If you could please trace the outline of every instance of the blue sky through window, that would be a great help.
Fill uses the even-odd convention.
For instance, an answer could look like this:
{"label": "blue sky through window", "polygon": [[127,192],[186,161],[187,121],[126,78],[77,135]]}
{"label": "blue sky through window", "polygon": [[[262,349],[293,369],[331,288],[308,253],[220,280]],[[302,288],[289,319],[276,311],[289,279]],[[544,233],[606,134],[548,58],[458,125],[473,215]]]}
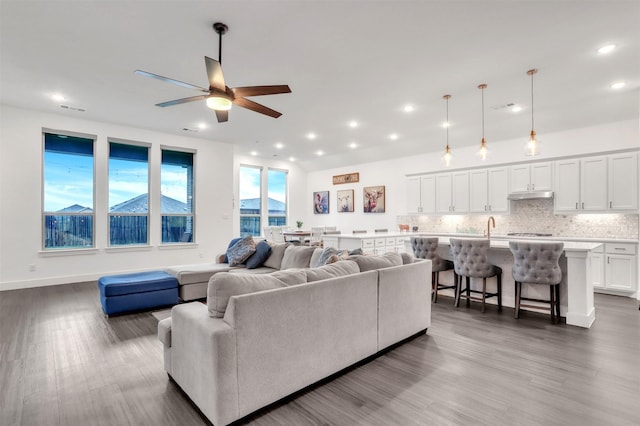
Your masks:
{"label": "blue sky through window", "polygon": [[45,163],[44,174],[45,196],[44,195],[45,212],[55,212],[75,204],[93,209],[93,160],[92,156],[45,151],[44,158]]}

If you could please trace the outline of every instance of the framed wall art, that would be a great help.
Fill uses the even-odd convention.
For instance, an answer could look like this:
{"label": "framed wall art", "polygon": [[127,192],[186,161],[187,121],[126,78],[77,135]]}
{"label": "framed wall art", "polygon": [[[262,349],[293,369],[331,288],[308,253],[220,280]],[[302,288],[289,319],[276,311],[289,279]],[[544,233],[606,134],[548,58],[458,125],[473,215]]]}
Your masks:
{"label": "framed wall art", "polygon": [[370,187],[363,187],[363,204],[365,213],[385,213],[385,186],[374,186]]}
{"label": "framed wall art", "polygon": [[337,212],[354,212],[354,192],[353,188],[348,190],[337,190]]}
{"label": "framed wall art", "polygon": [[314,214],[329,214],[329,191],[320,191],[318,192],[314,192],[313,195]]}

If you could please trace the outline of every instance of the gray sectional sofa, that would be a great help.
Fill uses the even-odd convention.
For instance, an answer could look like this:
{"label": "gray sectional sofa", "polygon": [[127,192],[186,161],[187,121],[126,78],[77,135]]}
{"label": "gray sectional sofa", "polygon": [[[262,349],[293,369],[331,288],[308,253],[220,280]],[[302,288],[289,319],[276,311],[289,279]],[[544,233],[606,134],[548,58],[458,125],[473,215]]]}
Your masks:
{"label": "gray sectional sofa", "polygon": [[159,322],[158,335],[164,346],[164,362],[166,371],[208,419],[216,425],[226,425],[378,353],[382,350],[426,330],[431,324],[431,262],[405,258],[395,253],[377,256],[358,256],[317,268],[292,268],[265,274],[241,274],[233,271],[216,273],[209,279],[207,305],[198,302],[184,303],[173,307],[171,317]]}

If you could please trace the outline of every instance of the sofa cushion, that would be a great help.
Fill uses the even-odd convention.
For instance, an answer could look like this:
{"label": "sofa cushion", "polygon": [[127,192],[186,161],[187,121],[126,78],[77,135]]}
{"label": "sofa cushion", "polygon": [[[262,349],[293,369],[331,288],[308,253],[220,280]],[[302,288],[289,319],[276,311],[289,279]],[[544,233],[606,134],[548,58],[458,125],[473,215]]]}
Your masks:
{"label": "sofa cushion", "polygon": [[158,327],[157,336],[159,340],[163,343],[165,347],[171,347],[171,316],[163,319],[158,322]]}
{"label": "sofa cushion", "polygon": [[338,262],[314,268],[310,268],[306,270],[306,274],[307,282],[311,282],[348,275],[355,274],[360,272],[359,265],[354,261],[348,260],[346,261]]}
{"label": "sofa cushion", "polygon": [[402,256],[397,253],[386,253],[382,255],[360,255],[350,256],[349,259],[354,260],[360,268],[361,272],[391,267],[394,266],[399,266],[403,264]]}
{"label": "sofa cushion", "polygon": [[310,260],[313,253],[316,247],[302,246],[296,246],[292,245],[287,247],[284,253],[280,269],[301,268],[309,268],[310,264]]}
{"label": "sofa cushion", "polygon": [[207,293],[207,306],[211,317],[223,318],[226,310],[230,297],[245,294],[284,287],[288,285],[279,279],[268,274],[236,274],[224,272],[214,275],[209,281]]}
{"label": "sofa cushion", "polygon": [[227,256],[229,265],[233,266],[241,264],[253,254],[256,250],[255,242],[253,240],[252,236],[248,236],[238,241],[231,247],[227,251]]}
{"label": "sofa cushion", "polygon": [[279,270],[281,269],[281,265],[284,255],[285,251],[288,246],[288,243],[269,243],[271,247],[271,254],[264,263],[263,266]]}
{"label": "sofa cushion", "polygon": [[270,255],[272,250],[270,245],[265,241],[260,241],[256,246],[256,250],[245,262],[248,269],[254,269],[259,267],[263,265]]}
{"label": "sofa cushion", "polygon": [[227,272],[236,267],[231,267],[226,263],[219,263],[213,264],[209,263],[207,264],[179,265],[170,267],[165,269],[166,272],[177,278],[179,284],[183,285],[208,282],[212,275],[218,272]]}
{"label": "sofa cushion", "polygon": [[[227,250],[234,246],[236,243],[242,239],[242,237],[236,237],[238,238],[233,238],[230,242],[227,248]],[[226,253],[225,251],[224,257],[221,263],[229,263],[229,261]]]}
{"label": "sofa cushion", "polygon": [[287,270],[283,270],[274,272],[269,275],[276,278],[283,282],[288,286],[299,285],[307,282],[307,277],[306,273],[304,269],[291,269]]}

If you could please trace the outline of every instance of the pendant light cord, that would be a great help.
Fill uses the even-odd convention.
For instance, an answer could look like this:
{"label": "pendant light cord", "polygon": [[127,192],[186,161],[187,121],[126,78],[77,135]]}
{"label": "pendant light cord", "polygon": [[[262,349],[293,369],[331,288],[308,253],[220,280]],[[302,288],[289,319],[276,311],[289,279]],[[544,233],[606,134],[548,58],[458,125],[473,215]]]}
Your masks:
{"label": "pendant light cord", "polygon": [[533,131],[534,127],[534,81],[533,83],[534,77],[534,72],[532,72],[531,75],[531,128]]}
{"label": "pendant light cord", "polygon": [[482,92],[482,137],[484,140],[485,134],[485,127],[484,108],[484,87],[481,88]]}
{"label": "pendant light cord", "polygon": [[448,110],[449,102],[449,97],[446,97],[446,144],[448,148],[449,146],[449,125],[450,127],[449,118],[449,108]]}

